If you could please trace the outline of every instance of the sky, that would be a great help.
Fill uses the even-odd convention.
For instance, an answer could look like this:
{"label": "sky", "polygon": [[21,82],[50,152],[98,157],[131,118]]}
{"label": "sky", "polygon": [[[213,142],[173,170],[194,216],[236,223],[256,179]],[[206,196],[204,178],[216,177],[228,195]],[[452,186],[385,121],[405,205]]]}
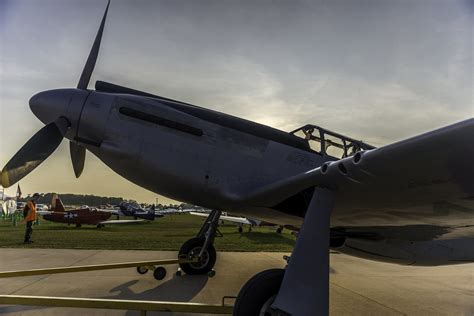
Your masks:
{"label": "sky", "polygon": [[[112,0],[103,36],[101,49],[90,86],[97,80],[103,80],[206,107],[289,131],[310,123],[380,146],[474,116],[473,93],[473,51],[474,1],[395,1],[280,1],[276,0],[248,1],[143,1]],[[22,145],[43,125],[29,110],[28,99],[41,90],[76,86],[106,6],[106,1],[69,0],[0,0],[0,166],[4,166]],[[89,152],[84,172],[79,179],[75,179],[69,155],[68,143],[66,139],[52,156],[20,182],[23,192],[57,192],[119,196],[144,202],[167,203],[171,201],[135,185],[117,175]],[[16,185],[6,190],[6,194],[15,195]]]}

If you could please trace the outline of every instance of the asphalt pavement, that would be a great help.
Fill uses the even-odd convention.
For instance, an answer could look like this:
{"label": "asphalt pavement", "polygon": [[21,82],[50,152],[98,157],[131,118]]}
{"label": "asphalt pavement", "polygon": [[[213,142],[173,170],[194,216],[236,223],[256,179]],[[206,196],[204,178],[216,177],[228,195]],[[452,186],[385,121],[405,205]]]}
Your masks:
{"label": "asphalt pavement", "polygon": [[[434,267],[422,267],[402,266],[365,260],[336,253],[331,253],[331,315],[474,315],[474,264]],[[167,277],[161,281],[155,280],[151,274],[139,275],[133,268],[51,275],[8,278],[0,280],[0,294],[103,298],[118,299],[176,301],[220,304],[223,296],[236,296],[242,285],[255,274],[268,268],[283,267],[285,263],[281,258],[287,253],[248,253],[224,252],[218,254],[215,276],[211,278],[204,276],[176,276],[177,265],[167,266]],[[107,263],[176,258],[176,252],[155,251],[26,249],[0,249],[0,271]],[[135,311],[111,310],[100,310],[0,305],[0,315],[140,315]],[[160,313],[148,313],[148,315],[156,315]]]}

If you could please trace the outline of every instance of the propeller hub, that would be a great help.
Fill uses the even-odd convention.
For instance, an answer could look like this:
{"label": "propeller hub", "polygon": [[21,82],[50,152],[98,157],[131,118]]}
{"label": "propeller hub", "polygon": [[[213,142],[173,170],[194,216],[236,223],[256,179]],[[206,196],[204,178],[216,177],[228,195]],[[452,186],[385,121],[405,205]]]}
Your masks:
{"label": "propeller hub", "polygon": [[34,115],[45,124],[47,124],[55,120],[59,117],[67,117],[67,111],[69,104],[71,100],[72,94],[75,89],[58,89],[56,90],[51,90],[40,92],[36,94],[29,100],[30,108]]}

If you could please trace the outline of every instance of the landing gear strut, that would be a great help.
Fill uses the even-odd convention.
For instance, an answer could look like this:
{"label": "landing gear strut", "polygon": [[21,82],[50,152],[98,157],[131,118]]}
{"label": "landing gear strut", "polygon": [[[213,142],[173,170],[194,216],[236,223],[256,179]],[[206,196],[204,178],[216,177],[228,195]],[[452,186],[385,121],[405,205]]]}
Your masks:
{"label": "landing gear strut", "polygon": [[179,258],[192,260],[197,258],[198,262],[184,263],[180,263],[181,270],[190,275],[206,274],[211,273],[216,261],[216,251],[213,245],[217,230],[218,222],[222,211],[213,210],[207,218],[196,237],[188,240],[182,245],[179,251]]}
{"label": "landing gear strut", "polygon": [[[330,216],[334,203],[334,191],[322,188],[315,188],[313,195],[291,257],[285,270],[278,270],[272,269],[261,272],[248,281],[241,289],[236,300],[233,315],[237,316],[252,315],[329,315],[329,252],[330,230]],[[307,271],[313,271],[308,275]]]}

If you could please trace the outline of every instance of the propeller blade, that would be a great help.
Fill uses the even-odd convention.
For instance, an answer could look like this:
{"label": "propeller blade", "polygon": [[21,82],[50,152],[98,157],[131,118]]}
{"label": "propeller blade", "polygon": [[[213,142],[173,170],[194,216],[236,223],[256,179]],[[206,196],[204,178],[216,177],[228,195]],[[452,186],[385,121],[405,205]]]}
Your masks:
{"label": "propeller blade", "polygon": [[79,178],[83,171],[85,162],[86,150],[85,148],[72,141],[70,141],[70,153],[74,171],[76,178]]}
{"label": "propeller blade", "polygon": [[61,142],[70,124],[68,120],[62,117],[60,117],[55,121],[48,124],[31,137],[28,141],[10,160],[3,169],[1,173],[1,183],[4,188],[9,187],[17,182],[32,171],[54,152]]}
{"label": "propeller blade", "polygon": [[88,86],[91,76],[95,66],[99,51],[103,31],[108,10],[110,4],[110,0],[109,0],[105,11],[102,20],[101,24],[98,31],[94,42],[87,60],[78,83],[77,88],[80,89],[86,90]]}

